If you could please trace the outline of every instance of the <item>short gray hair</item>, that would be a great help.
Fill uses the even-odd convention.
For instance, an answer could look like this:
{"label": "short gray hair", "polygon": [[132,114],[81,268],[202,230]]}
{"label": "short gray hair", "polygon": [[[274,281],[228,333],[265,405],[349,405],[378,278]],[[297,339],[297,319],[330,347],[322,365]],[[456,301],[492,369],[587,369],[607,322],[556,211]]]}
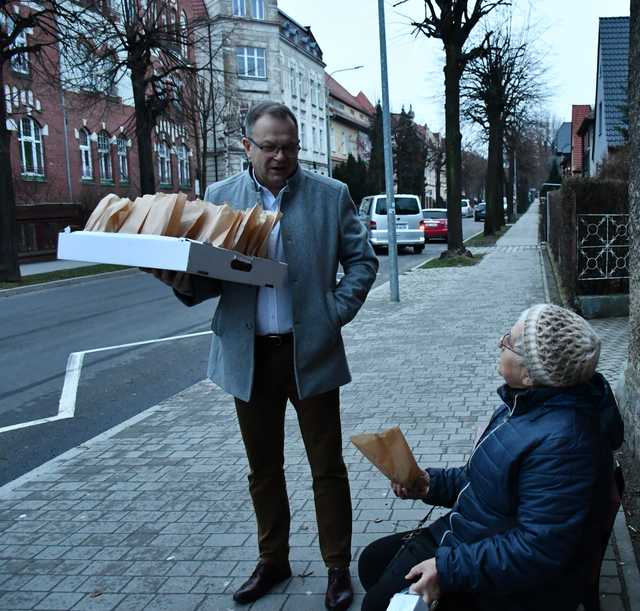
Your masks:
{"label": "short gray hair", "polygon": [[246,116],[244,124],[244,132],[245,136],[251,136],[253,127],[262,116],[267,115],[283,120],[290,119],[298,129],[298,123],[296,118],[292,111],[284,104],[268,100],[252,106]]}

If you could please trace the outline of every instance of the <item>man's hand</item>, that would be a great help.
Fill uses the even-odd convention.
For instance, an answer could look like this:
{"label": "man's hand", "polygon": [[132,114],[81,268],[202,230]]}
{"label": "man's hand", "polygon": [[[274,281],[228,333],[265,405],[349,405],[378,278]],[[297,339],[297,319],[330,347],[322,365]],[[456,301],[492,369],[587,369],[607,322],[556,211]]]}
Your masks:
{"label": "man's hand", "polygon": [[181,293],[188,295],[192,294],[190,275],[183,272],[179,272],[171,270],[164,270],[144,268],[139,268],[143,271],[151,274],[158,279],[172,288]]}
{"label": "man's hand", "polygon": [[419,477],[411,488],[407,488],[396,482],[391,482],[391,488],[396,496],[402,499],[426,499],[429,487],[429,476],[426,471],[422,471],[422,475]]}
{"label": "man's hand", "polygon": [[435,608],[434,602],[439,600],[440,596],[440,589],[435,557],[431,558],[414,566],[404,578],[410,580],[420,575],[419,580],[410,586],[410,592],[420,595],[427,604]]}

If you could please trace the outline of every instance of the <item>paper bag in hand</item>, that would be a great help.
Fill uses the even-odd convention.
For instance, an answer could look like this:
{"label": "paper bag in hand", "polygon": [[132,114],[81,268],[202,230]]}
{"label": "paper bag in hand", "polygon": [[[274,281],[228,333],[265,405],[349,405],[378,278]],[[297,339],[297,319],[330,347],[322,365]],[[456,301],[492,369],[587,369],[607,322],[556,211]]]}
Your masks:
{"label": "paper bag in hand", "polygon": [[351,441],[362,453],[368,459],[385,475],[391,480],[401,484],[407,488],[412,488],[416,481],[422,474],[401,430],[397,426],[379,433],[364,433],[351,437]]}

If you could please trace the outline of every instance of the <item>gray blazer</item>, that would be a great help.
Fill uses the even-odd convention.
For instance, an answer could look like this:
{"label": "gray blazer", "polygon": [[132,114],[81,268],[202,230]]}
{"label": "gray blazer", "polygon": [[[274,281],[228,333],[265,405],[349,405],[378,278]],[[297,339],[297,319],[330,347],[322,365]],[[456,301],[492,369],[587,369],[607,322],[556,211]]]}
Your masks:
{"label": "gray blazer", "polygon": [[[378,263],[346,186],[341,182],[305,171],[299,168],[288,181],[281,203],[281,234],[288,265],[288,275],[292,294],[295,376],[299,398],[305,398],[331,390],[351,381],[340,328],[352,320],[362,305],[376,276]],[[208,298],[221,296],[212,321],[213,338],[209,360],[208,375],[212,381],[237,398],[249,402],[254,376],[254,351],[257,287],[253,286],[192,276],[191,295],[175,293],[186,305],[194,305]],[[237,175],[209,186],[205,194],[205,200],[217,204],[228,202],[238,209],[246,209],[261,201],[259,189],[248,170]],[[339,262],[345,274],[337,285],[336,277]]]}

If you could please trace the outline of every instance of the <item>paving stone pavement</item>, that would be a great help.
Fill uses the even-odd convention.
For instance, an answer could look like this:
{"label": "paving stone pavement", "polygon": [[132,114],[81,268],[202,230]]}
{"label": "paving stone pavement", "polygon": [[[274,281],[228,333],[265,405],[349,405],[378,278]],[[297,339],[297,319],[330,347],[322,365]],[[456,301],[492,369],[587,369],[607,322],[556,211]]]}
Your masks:
{"label": "paving stone pavement", "polygon": [[[293,409],[286,417],[286,472],[292,512],[291,558],[294,577],[251,607],[235,607],[230,594],[253,569],[256,555],[255,524],[246,482],[247,465],[231,398],[206,379],[0,490],[0,610],[224,610],[228,609],[322,611],[326,574],[319,552],[309,469]],[[545,298],[535,226],[537,219],[535,205],[475,267],[411,271],[400,278],[401,303],[390,303],[388,284],[372,292],[357,319],[343,330],[354,380],[341,391],[345,460],[349,469],[353,502],[354,561],[364,546],[381,535],[413,527],[426,512],[423,503],[394,499],[387,482],[349,443],[350,435],[400,425],[422,466],[457,466],[468,458],[476,435],[498,403],[497,342],[523,309]],[[603,570],[603,610],[628,609],[617,547],[611,544]],[[352,609],[358,609],[363,596],[353,567],[357,597]]]}

